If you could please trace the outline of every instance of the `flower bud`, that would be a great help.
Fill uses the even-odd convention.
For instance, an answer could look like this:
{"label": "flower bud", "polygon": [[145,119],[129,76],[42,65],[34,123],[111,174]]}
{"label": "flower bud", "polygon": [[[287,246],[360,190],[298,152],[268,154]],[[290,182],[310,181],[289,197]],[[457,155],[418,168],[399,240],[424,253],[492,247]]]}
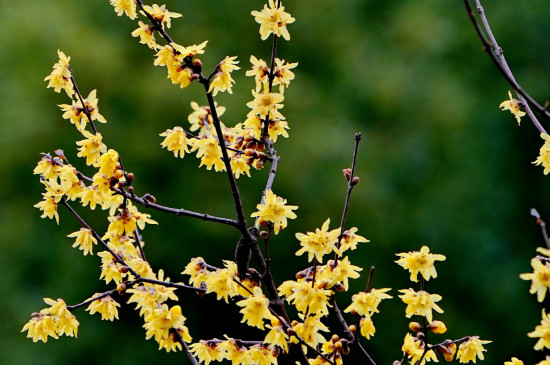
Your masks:
{"label": "flower bud", "polygon": [[421,331],[422,327],[419,322],[410,322],[409,325],[409,329],[414,332],[418,332]]}
{"label": "flower bud", "polygon": [[447,329],[444,323],[440,321],[432,321],[428,327],[429,330],[434,333],[439,334],[445,333]]}
{"label": "flower bud", "polygon": [[345,178],[345,179],[349,181],[351,177],[352,169],[350,168],[345,168],[347,169],[343,169],[342,171]]}
{"label": "flower bud", "polygon": [[116,289],[117,289],[117,290],[120,295],[124,295],[126,291],[126,283],[122,283],[118,285]]}
{"label": "flower bud", "polygon": [[338,342],[340,338],[339,337],[338,335],[334,334],[331,339],[332,342],[334,343]]}
{"label": "flower bud", "polygon": [[128,183],[129,184],[131,184],[134,179],[134,174],[132,173],[128,173],[126,176]]}
{"label": "flower bud", "polygon": [[357,327],[354,325],[350,325],[349,327],[349,331],[354,334],[356,333]]}
{"label": "flower bud", "polygon": [[356,176],[351,180],[351,186],[354,186],[358,184],[360,180],[360,178]]}

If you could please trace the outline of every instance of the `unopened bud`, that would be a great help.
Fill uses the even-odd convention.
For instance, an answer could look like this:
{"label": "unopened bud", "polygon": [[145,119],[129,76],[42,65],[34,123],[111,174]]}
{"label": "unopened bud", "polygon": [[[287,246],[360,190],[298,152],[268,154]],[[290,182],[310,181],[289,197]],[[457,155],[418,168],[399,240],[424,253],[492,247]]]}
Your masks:
{"label": "unopened bud", "polygon": [[151,203],[155,203],[156,202],[156,198],[152,195],[148,193],[146,193],[143,197],[143,199]]}
{"label": "unopened bud", "polygon": [[351,180],[351,186],[354,186],[358,184],[360,180],[360,178],[356,176]]}
{"label": "unopened bud", "polygon": [[193,59],[193,63],[194,69],[198,71],[199,72],[203,71],[202,70],[202,63],[200,59]]}
{"label": "unopened bud", "polygon": [[335,348],[337,352],[341,352],[343,347],[343,346],[342,342],[339,342],[339,341],[335,343]]}
{"label": "unopened bud", "polygon": [[331,288],[338,292],[343,292],[345,289],[344,285],[342,283],[338,283],[336,284]]}
{"label": "unopened bud", "polygon": [[419,322],[410,322],[409,325],[409,329],[414,332],[418,332],[421,331],[422,327]]}
{"label": "unopened bud", "polygon": [[338,342],[340,338],[339,337],[337,334],[334,334],[331,339],[332,342],[334,343]]}
{"label": "unopened bud", "polygon": [[266,239],[269,237],[269,233],[266,231],[261,231],[260,233],[260,237],[265,240]]}
{"label": "unopened bud", "polygon": [[429,330],[434,333],[439,334],[445,333],[447,329],[444,323],[440,321],[432,321],[428,327]]}
{"label": "unopened bud", "polygon": [[134,191],[134,190],[133,186],[129,186],[127,189],[129,193],[133,193]]}
{"label": "unopened bud", "polygon": [[351,177],[352,169],[350,168],[345,168],[347,169],[343,169],[342,171],[345,178],[345,179],[349,181]]}
{"label": "unopened bud", "polygon": [[66,159],[65,155],[64,157],[64,151],[62,149],[58,149],[53,152],[60,158],[63,159],[67,160]]}
{"label": "unopened bud", "polygon": [[349,331],[354,334],[356,333],[357,329],[358,328],[354,325],[350,325],[349,327]]}
{"label": "unopened bud", "polygon": [[131,183],[134,179],[134,175],[133,173],[129,173],[126,175],[128,183],[131,184]]}
{"label": "unopened bud", "polygon": [[128,266],[122,266],[119,268],[119,272],[125,274],[123,273],[127,273],[129,270]]}
{"label": "unopened bud", "polygon": [[425,341],[425,337],[426,337],[424,333],[423,332],[419,332],[416,334],[416,338],[421,341]]}
{"label": "unopened bud", "polygon": [[126,283],[122,283],[118,285],[116,289],[117,289],[117,290],[120,295],[124,295],[126,291]]}
{"label": "unopened bud", "polygon": [[116,170],[113,175],[115,178],[120,180],[124,175],[122,170]]}
{"label": "unopened bud", "polygon": [[455,343],[450,343],[449,345],[445,346],[445,350],[443,353],[444,357],[447,362],[449,362],[453,361],[456,350],[457,347]]}

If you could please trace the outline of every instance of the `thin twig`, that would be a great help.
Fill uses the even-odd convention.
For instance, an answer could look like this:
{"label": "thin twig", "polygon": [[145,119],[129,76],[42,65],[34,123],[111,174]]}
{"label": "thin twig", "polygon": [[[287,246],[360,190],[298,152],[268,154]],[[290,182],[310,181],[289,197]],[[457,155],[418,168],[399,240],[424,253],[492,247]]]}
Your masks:
{"label": "thin twig", "polygon": [[535,217],[537,223],[540,227],[544,242],[545,242],[545,246],[550,249],[550,243],[548,235],[546,228],[546,223],[541,219],[540,215],[536,209],[532,207],[531,211],[531,215]]}
{"label": "thin twig", "polygon": [[76,93],[80,101],[82,106],[82,110],[85,114],[91,126],[95,136],[98,132],[92,119],[91,114],[87,107],[86,106],[83,98],[79,90],[75,80],[73,76],[73,74],[72,70],[69,70],[71,75],[70,74],[70,79],[74,87]]}
{"label": "thin twig", "polygon": [[541,116],[550,121],[550,113],[530,96],[516,81],[504,58],[502,50],[496,42],[485,16],[484,10],[478,0],[475,1],[478,5],[478,12],[481,16],[487,32],[495,43],[491,44],[483,32],[471,6],[469,0],[463,0],[469,16],[482,43],[486,52],[491,58],[497,68],[519,96],[522,103],[525,108],[528,115],[531,120],[540,133],[547,133],[532,112],[529,105],[533,106]]}
{"label": "thin twig", "polygon": [[[338,238],[337,245],[338,250],[340,247],[348,211],[350,199],[353,188],[357,183],[354,179],[358,150],[359,143],[362,136],[360,132],[356,132],[354,137],[355,141],[355,145],[352,160],[351,173],[348,179],[347,190],[345,201],[340,224],[340,234]],[[338,253],[335,252],[335,265],[337,265],[339,257]]]}
{"label": "thin twig", "polygon": [[112,188],[112,190],[126,198],[134,202],[142,205],[147,208],[151,208],[160,211],[176,215],[177,216],[186,216],[200,219],[204,221],[208,221],[220,223],[232,226],[237,226],[238,222],[231,219],[214,216],[208,214],[200,213],[184,209],[173,208],[161,205],[151,202],[146,199],[138,197],[130,193],[123,189]]}

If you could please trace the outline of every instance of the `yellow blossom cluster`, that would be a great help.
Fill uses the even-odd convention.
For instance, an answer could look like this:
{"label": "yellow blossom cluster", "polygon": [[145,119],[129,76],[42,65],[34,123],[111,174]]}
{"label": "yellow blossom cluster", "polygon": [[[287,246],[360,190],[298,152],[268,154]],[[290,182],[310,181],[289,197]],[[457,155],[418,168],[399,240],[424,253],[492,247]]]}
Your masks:
{"label": "yellow blossom cluster", "polygon": [[38,313],[33,313],[33,316],[29,322],[23,327],[22,332],[28,330],[27,337],[32,338],[34,342],[40,341],[47,342],[48,335],[56,339],[60,336],[65,334],[66,336],[76,337],[77,335],[79,323],[74,316],[68,309],[65,303],[62,299],[55,300],[48,298],[44,298],[44,302],[51,307],[43,309]]}
{"label": "yellow blossom cluster", "polygon": [[[415,282],[420,282],[420,290],[408,289],[401,289],[399,297],[406,305],[405,317],[410,318],[415,314],[425,318],[423,326],[417,322],[410,322],[409,329],[416,334],[406,334],[402,348],[404,355],[412,365],[422,365],[429,361],[438,362],[437,354],[443,354],[446,361],[451,361],[455,358],[462,363],[475,362],[478,358],[484,360],[484,350],[483,345],[492,342],[481,340],[476,336],[470,336],[457,340],[448,339],[436,345],[431,344],[426,341],[427,333],[441,334],[447,332],[447,327],[443,322],[433,319],[433,311],[443,314],[443,310],[437,303],[442,299],[441,295],[428,293],[424,288],[427,281],[438,276],[433,263],[447,259],[444,255],[430,253],[428,246],[422,246],[421,250],[404,253],[398,253],[399,259],[395,262],[410,272],[410,281]],[[418,275],[420,273],[420,281]]]}
{"label": "yellow blossom cluster", "polygon": [[214,361],[231,360],[233,364],[253,365],[251,364],[266,365],[277,365],[277,357],[279,353],[278,349],[266,343],[260,343],[249,346],[245,346],[235,339],[230,338],[224,341],[216,339],[210,340],[202,340],[189,346],[192,353],[202,364],[207,365]]}

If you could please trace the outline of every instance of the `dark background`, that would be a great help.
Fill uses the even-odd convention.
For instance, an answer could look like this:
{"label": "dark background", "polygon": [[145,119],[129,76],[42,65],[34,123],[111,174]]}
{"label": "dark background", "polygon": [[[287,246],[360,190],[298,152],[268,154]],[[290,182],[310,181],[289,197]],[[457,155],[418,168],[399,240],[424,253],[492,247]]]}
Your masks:
{"label": "dark background", "polygon": [[[345,308],[352,293],[363,289],[369,266],[376,266],[374,287],[392,287],[395,298],[400,288],[409,288],[408,274],[395,264],[395,253],[419,249],[424,244],[448,259],[437,265],[438,279],[429,282],[427,290],[444,296],[440,304],[446,313],[434,315],[450,329],[441,339],[477,335],[494,343],[487,345],[486,363],[502,363],[516,356],[531,364],[542,358],[527,335],[540,322],[541,305],[528,293],[529,283],[519,279],[518,274],[531,271],[529,262],[543,239],[528,210],[534,206],[550,221],[550,205],[543,168],[532,165],[543,142],[526,117],[519,128],[513,116],[498,109],[509,88],[483,51],[461,1],[365,0],[333,1],[285,1],[297,23],[290,25],[291,42],[280,41],[279,57],[299,64],[282,110],[290,125],[290,138],[276,143],[281,159],[274,191],[299,207],[297,219],[271,242],[275,279],[279,284],[307,265],[304,257],[293,256],[299,246],[293,234],[316,229],[329,216],[335,227],[340,218],[346,187],[340,171],[350,165],[355,131],[364,133],[356,170],[362,181],[353,194],[348,222],[372,241],[351,254],[352,263],[365,268],[363,277],[353,282],[349,293],[339,296],[340,307]],[[80,302],[95,292],[111,289],[99,280],[98,257],[83,257],[66,235],[80,228],[66,211],[60,211],[60,225],[39,218],[40,212],[31,206],[41,200],[42,186],[32,172],[42,153],[62,148],[72,163],[83,168],[83,161],[77,160],[75,142],[81,136],[62,116],[56,105],[69,102],[66,96],[45,88],[43,80],[57,60],[57,48],[71,56],[71,65],[83,94],[97,88],[100,110],[110,123],[98,126],[108,146],[121,152],[127,169],[135,173],[137,194],[151,193],[162,203],[231,218],[234,213],[225,175],[197,168],[198,162],[193,156],[180,160],[161,148],[159,133],[176,125],[186,126],[191,102],[207,103],[198,83],[183,90],[166,80],[165,68],[153,67],[153,53],[129,34],[138,24],[125,17],[117,17],[108,1],[1,1],[0,74],[0,142],[4,151],[0,156],[0,276],[0,354],[5,364],[136,364],[186,362],[183,354],[159,352],[155,341],[146,341],[140,317],[125,303],[119,321],[111,324],[81,310],[74,312],[81,324],[78,339],[65,337],[36,344],[19,332],[33,312],[44,308],[43,297],[62,298],[71,305]],[[261,10],[264,1],[166,1],[167,8],[185,15],[174,21],[170,33],[177,43],[188,45],[210,40],[201,61],[209,71],[225,56],[238,56],[242,70],[235,72],[234,94],[221,93],[215,100],[228,108],[222,120],[229,125],[244,121],[254,82],[244,76],[250,54],[267,60],[271,41],[261,41],[250,10]],[[503,0],[485,3],[493,29],[520,84],[542,103],[549,93],[548,59],[550,2],[542,0],[523,2]],[[144,233],[148,257],[155,270],[163,268],[173,280],[182,281],[180,273],[191,257],[202,256],[211,264],[221,266],[223,259],[232,259],[238,233],[231,228],[153,212],[159,226],[150,226]],[[238,307],[184,292],[178,294],[193,340],[246,334],[247,339],[262,338],[241,325]],[[400,348],[407,328],[404,303],[396,299],[381,303],[381,313],[374,316],[376,336],[364,344],[379,365],[401,358]],[[246,213],[253,213],[268,170],[238,180]],[[78,209],[100,233],[107,228],[106,212]]]}

